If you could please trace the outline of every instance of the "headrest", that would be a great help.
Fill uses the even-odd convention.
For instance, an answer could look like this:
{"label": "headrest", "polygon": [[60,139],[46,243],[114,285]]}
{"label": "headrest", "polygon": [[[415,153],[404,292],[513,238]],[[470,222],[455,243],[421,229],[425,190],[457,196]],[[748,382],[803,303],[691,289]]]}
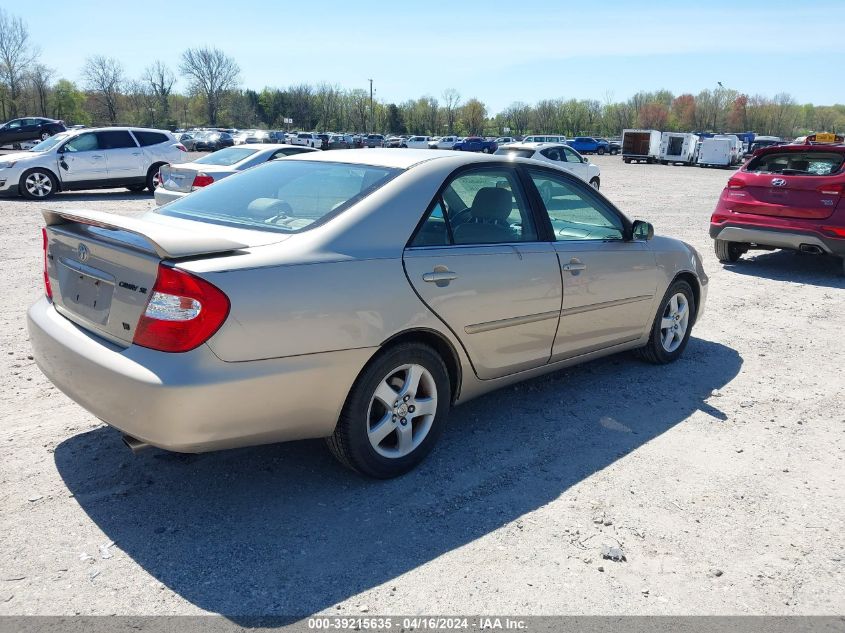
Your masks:
{"label": "headrest", "polygon": [[512,195],[510,191],[506,189],[498,187],[485,187],[478,190],[473,201],[470,211],[471,217],[489,220],[506,220],[512,212]]}

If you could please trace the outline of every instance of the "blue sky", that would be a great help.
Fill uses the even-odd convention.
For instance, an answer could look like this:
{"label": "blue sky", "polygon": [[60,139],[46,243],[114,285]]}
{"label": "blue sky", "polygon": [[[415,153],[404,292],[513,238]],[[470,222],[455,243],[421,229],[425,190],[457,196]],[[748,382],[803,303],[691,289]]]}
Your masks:
{"label": "blue sky", "polygon": [[32,0],[0,0],[0,7],[25,19],[46,63],[63,76],[77,81],[86,56],[99,53],[120,59],[128,75],[136,78],[151,61],[159,58],[176,68],[181,51],[188,47],[213,44],[238,60],[244,87],[285,86],[293,83],[326,81],[347,88],[368,88],[367,78],[373,78],[377,99],[399,102],[426,94],[439,98],[445,88],[456,88],[464,98],[479,97],[495,113],[517,99],[531,103],[544,98],[626,99],[638,90],[668,89],[677,94],[715,87],[717,82],[749,94],[791,93],[799,102],[845,103],[845,87],[841,81],[842,29],[845,24],[845,1],[755,1],[663,2],[499,0],[391,0],[317,0],[309,2],[239,0],[188,2],[150,0],[130,2],[39,0],[36,12]]}

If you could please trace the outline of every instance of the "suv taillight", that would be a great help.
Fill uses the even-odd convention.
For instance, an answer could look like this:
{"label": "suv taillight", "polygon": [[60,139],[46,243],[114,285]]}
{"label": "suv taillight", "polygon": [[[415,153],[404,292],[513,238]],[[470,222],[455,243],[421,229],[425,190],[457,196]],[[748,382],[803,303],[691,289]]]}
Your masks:
{"label": "suv taillight", "polygon": [[206,187],[214,182],[214,178],[202,172],[198,172],[195,177],[192,184],[192,190],[199,188]]}
{"label": "suv taillight", "polygon": [[187,152],[187,148],[181,143],[177,143],[175,146],[177,149],[183,152]]}
{"label": "suv taillight", "polygon": [[51,284],[48,273],[48,267],[47,263],[48,259],[48,237],[46,228],[42,228],[43,250],[43,276],[45,292],[46,297],[52,300],[52,293]]}
{"label": "suv taillight", "polygon": [[206,342],[217,331],[227,318],[231,304],[224,293],[214,285],[189,273],[159,264],[157,278],[144,313],[139,321],[133,341],[137,345],[165,352],[187,352]]}

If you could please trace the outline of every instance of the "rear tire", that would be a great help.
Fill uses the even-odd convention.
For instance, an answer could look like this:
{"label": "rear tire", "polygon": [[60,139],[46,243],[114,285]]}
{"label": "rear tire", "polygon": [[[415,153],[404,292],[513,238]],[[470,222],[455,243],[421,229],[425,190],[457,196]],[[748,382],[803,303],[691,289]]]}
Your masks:
{"label": "rear tire", "polygon": [[691,287],[686,281],[678,280],[673,283],[666,292],[656,313],[648,343],[643,347],[635,350],[636,354],[645,361],[655,364],[666,364],[674,361],[681,356],[688,342],[694,322],[696,311],[695,298]]}
{"label": "rear tire", "polygon": [[41,132],[40,136],[40,140],[43,141],[50,137],[52,134],[47,130],[45,130]]}
{"label": "rear tire", "polygon": [[605,149],[603,147],[599,147],[597,150],[597,154],[599,155],[603,155],[605,153]]}
{"label": "rear tire", "polygon": [[446,367],[439,355],[430,347],[415,343],[405,343],[385,350],[375,357],[362,371],[348,395],[333,435],[326,440],[329,449],[336,459],[349,468],[367,476],[383,479],[399,476],[409,471],[422,461],[433,447],[445,424],[451,400],[450,382]]}
{"label": "rear tire", "polygon": [[741,243],[716,239],[714,242],[714,250],[716,255],[720,262],[727,263],[736,263],[747,250]]}

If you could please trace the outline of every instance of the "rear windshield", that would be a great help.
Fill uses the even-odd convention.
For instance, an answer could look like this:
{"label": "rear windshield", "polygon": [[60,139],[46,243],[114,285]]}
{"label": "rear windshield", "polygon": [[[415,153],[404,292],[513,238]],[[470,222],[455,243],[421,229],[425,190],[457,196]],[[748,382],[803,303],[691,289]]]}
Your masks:
{"label": "rear windshield", "polygon": [[749,172],[791,174],[796,175],[828,175],[839,171],[843,162],[843,155],[830,152],[787,152],[766,154],[751,159],[744,170]]}
{"label": "rear windshield", "polygon": [[273,161],[217,182],[214,186],[202,189],[162,207],[158,212],[166,215],[244,228],[291,233],[303,231],[340,213],[382,186],[401,172],[401,170],[374,166],[312,161]]}
{"label": "rear windshield", "polygon": [[257,150],[241,148],[226,148],[207,155],[194,161],[196,163],[223,166],[230,166],[243,160],[255,153]]}
{"label": "rear windshield", "polygon": [[531,158],[534,154],[536,150],[530,149],[517,149],[501,148],[494,153],[497,155],[505,155],[514,157],[525,158]]}

